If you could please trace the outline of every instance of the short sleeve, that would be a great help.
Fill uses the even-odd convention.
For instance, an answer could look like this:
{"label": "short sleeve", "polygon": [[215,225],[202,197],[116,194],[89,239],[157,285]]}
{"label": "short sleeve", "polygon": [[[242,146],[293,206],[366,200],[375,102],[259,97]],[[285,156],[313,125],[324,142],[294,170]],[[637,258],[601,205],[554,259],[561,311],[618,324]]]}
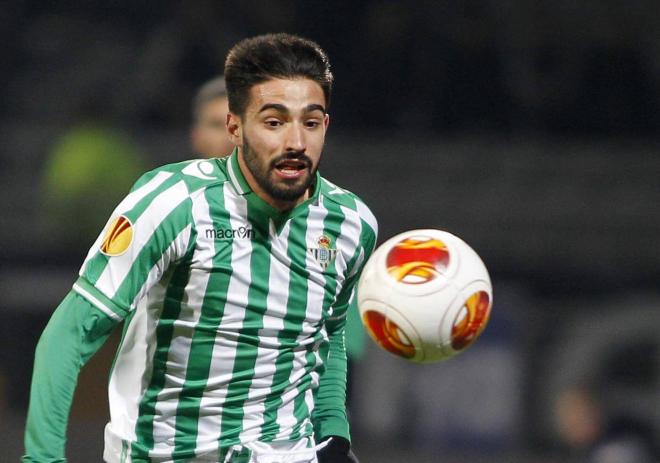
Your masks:
{"label": "short sleeve", "polygon": [[175,172],[155,171],[144,175],[115,210],[88,254],[73,288],[79,294],[112,318],[120,320],[126,317],[148,290],[159,280],[170,265],[183,257],[191,244],[191,203],[186,185]]}

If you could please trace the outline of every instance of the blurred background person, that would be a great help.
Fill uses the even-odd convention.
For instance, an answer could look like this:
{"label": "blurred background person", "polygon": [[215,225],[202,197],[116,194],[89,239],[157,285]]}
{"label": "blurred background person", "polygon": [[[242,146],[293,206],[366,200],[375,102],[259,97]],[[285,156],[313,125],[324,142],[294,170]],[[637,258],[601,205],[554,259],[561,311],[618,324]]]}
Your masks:
{"label": "blurred background person", "polygon": [[76,124],[66,131],[55,143],[44,166],[42,188],[43,230],[52,242],[63,248],[72,248],[77,250],[93,240],[100,225],[104,222],[118,200],[125,195],[144,169],[146,162],[138,145],[123,131],[110,125],[90,118]]}
{"label": "blurred background person", "polygon": [[201,85],[194,98],[192,112],[193,122],[191,132],[191,141],[194,154],[208,158],[229,156],[234,147],[229,139],[226,127],[227,115],[229,111],[227,94],[224,77],[219,76]]}

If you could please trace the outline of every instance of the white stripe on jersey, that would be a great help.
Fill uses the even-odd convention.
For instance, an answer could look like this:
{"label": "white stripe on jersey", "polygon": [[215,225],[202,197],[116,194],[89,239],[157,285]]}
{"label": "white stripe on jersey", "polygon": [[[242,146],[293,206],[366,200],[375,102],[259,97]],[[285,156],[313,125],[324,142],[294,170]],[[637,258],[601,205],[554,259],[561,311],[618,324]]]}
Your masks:
{"label": "white stripe on jersey", "polygon": [[356,203],[357,213],[361,219],[365,220],[371,228],[377,237],[378,231],[378,225],[377,221],[375,217],[371,211],[364,203],[357,199],[355,202]]}
{"label": "white stripe on jersey", "polygon": [[[313,336],[317,329],[318,324],[323,316],[322,311],[325,292],[324,288],[326,283],[320,264],[316,261],[311,252],[305,252],[305,265],[309,272],[310,280],[316,280],[320,284],[308,284],[306,314],[301,332],[298,338],[298,342],[302,342],[307,337]],[[328,214],[328,210],[323,207],[310,207],[307,222],[307,228],[305,236],[305,241],[308,246],[318,246],[317,242],[318,238],[324,234],[324,220]]]}
{"label": "white stripe on jersey", "polygon": [[[139,255],[141,250],[151,237],[164,218],[177,207],[180,203],[188,198],[188,191],[184,182],[180,181],[157,196],[149,205],[133,225],[133,241],[127,252],[121,255],[112,257],[112,265],[107,265],[97,281],[95,286],[107,296],[112,299],[129,272],[132,265]],[[160,279],[163,267],[154,267],[157,272],[150,272],[147,281],[154,282]],[[164,253],[163,257],[170,257]],[[160,260],[161,265],[166,262]]]}
{"label": "white stripe on jersey", "polygon": [[[293,368],[289,377],[289,388],[281,395],[282,405],[278,410],[277,421],[281,429],[276,436],[276,440],[285,439],[291,435],[299,421],[294,415],[296,399],[300,393],[296,387],[306,374],[307,354],[307,349],[301,349],[294,352]],[[318,352],[314,352],[316,366],[321,363]],[[311,386],[307,391],[312,391]],[[318,376],[316,372],[311,374]],[[314,377],[311,381],[314,382]],[[315,387],[317,385],[311,384]]]}
{"label": "white stripe on jersey", "polygon": [[[264,315],[264,329],[271,328],[271,336],[274,330],[278,330],[284,328],[283,319],[286,315],[290,280],[290,270],[291,260],[288,254],[288,243],[290,228],[290,222],[287,222],[278,236],[271,219],[270,239],[271,249],[270,255],[269,286],[267,298],[267,305],[268,309]],[[267,343],[274,348],[279,347],[279,342],[274,343]]]}
{"label": "white stripe on jersey", "polygon": [[[356,212],[351,209],[341,206],[341,209],[344,214],[349,220],[344,221],[341,227],[341,234],[342,240],[351,241],[343,245],[349,246],[352,249],[350,255],[353,256],[358,246],[360,246],[360,238],[362,231],[362,222]],[[363,257],[359,256],[347,277],[354,275],[360,267],[359,266]],[[345,267],[342,271],[343,274],[346,269]],[[360,254],[362,254],[362,249],[360,249]],[[357,204],[361,204],[358,201]]]}
{"label": "white stripe on jersey", "polygon": [[[158,321],[147,309],[148,302],[146,298],[140,302],[126,330],[125,339],[132,341],[124,343],[120,346],[114,368],[111,375],[108,388],[111,420],[107,430],[117,437],[131,441],[135,440],[135,424],[137,419],[140,400],[144,391],[142,382],[146,371],[150,372],[152,367],[153,341],[153,334]],[[152,289],[157,291],[157,287]]]}
{"label": "white stripe on jersey", "polygon": [[118,215],[124,213],[134,208],[138,202],[154,191],[174,174],[170,172],[160,171],[149,181],[134,191],[127,195],[125,199],[119,204],[115,211]]}
{"label": "white stripe on jersey", "polygon": [[[297,423],[297,419],[294,415],[295,404],[295,400],[299,393],[296,387],[290,386],[283,393],[281,396],[282,404],[278,410],[277,419],[280,430],[274,440],[280,440],[285,439],[292,434],[293,428]],[[292,379],[299,375],[295,375],[301,371],[296,366],[304,366],[304,363],[300,365],[300,354],[305,354],[305,351],[296,351],[294,359],[294,364],[289,381],[290,384]],[[304,357],[302,361],[304,362]]]}
{"label": "white stripe on jersey", "polygon": [[[181,304],[181,311],[177,319],[174,323],[172,337],[167,362],[167,371],[163,388],[159,393],[155,409],[155,415],[168,418],[153,421],[154,448],[150,452],[151,457],[167,455],[173,450],[172,442],[175,436],[176,410],[178,406],[180,393],[184,385],[194,330],[199,320],[208,283],[210,272],[193,267],[185,291],[187,298],[185,302]],[[199,235],[203,230],[215,228],[211,217],[208,203],[204,194],[192,194],[192,216],[198,235],[195,252],[192,257],[193,261],[211,263],[215,254],[215,248],[213,240],[199,239]]]}
{"label": "white stripe on jersey", "polygon": [[[320,265],[314,258],[310,252],[305,252],[305,265],[309,272],[310,280],[316,280],[322,284],[308,284],[306,314],[301,332],[297,339],[301,346],[314,341],[313,335],[316,330],[315,325],[321,320],[324,297],[324,288],[325,282]],[[282,396],[283,404],[278,410],[277,422],[281,428],[275,439],[282,439],[291,435],[298,420],[294,415],[295,399],[297,388],[291,385],[289,390]],[[307,245],[315,246],[319,237],[324,234],[324,220],[328,213],[327,209],[320,207],[310,207],[305,238]],[[294,359],[294,366],[291,370],[288,383],[294,386],[300,378],[300,374],[305,368],[307,362],[306,355],[308,350],[302,349],[295,352]],[[318,375],[315,371],[312,375],[312,382],[311,387],[315,388],[318,383]],[[309,340],[305,343],[305,339]]]}
{"label": "white stripe on jersey", "polygon": [[[309,412],[308,417],[304,421],[301,426],[301,432],[304,432],[309,423],[311,423],[311,416],[314,409],[314,392],[317,386],[318,385],[314,385],[314,387],[310,388],[305,391],[305,401],[307,408]],[[320,357],[316,351],[316,361],[317,367],[323,363]],[[315,371],[311,374],[314,376],[313,380],[318,384],[319,378],[319,374]]]}
{"label": "white stripe on jersey", "polygon": [[360,248],[360,251],[353,268],[352,268],[350,272],[347,276],[349,277],[353,277],[361,267],[362,264],[364,260],[365,252],[363,248]]}
{"label": "white stripe on jersey", "polygon": [[115,209],[106,223],[103,229],[90,249],[81,267],[80,273],[81,275],[88,261],[97,254],[106,236],[107,228],[118,215],[130,210],[141,200],[156,189],[164,182],[174,174],[160,171],[153,178],[139,188],[127,195],[119,204]]}
{"label": "white stripe on jersey", "polygon": [[278,332],[284,328],[284,318],[286,314],[290,279],[290,259],[288,255],[288,240],[290,228],[290,222],[286,223],[278,237],[271,219],[269,228],[271,247],[271,252],[267,301],[267,310],[263,318],[263,327],[259,335],[259,344],[256,362],[254,367],[255,373],[248,395],[247,403],[244,407],[243,431],[240,436],[241,443],[248,443],[257,440],[260,436],[261,427],[265,419],[265,399],[271,391],[276,369],[276,362],[279,352],[278,348],[280,343],[277,338]]}
{"label": "white stripe on jersey", "polygon": [[[210,366],[207,385],[200,403],[200,413],[198,423],[197,448],[200,453],[209,452],[216,448],[220,437],[223,406],[228,390],[228,385],[232,377],[237,346],[237,338],[233,335],[238,332],[242,324],[248,301],[248,293],[251,280],[251,262],[252,242],[248,239],[234,239],[232,243],[232,274],[227,291],[228,295],[223,315],[212,353],[213,360]],[[250,225],[247,221],[247,201],[236,193],[229,182],[223,185],[226,211],[230,214],[230,226],[234,229]]]}
{"label": "white stripe on jersey", "polygon": [[[174,323],[172,337],[167,362],[167,379],[178,377],[185,378],[194,329],[199,320],[210,274],[209,272],[194,267],[190,268],[190,277],[184,291],[186,299],[181,305],[181,311]],[[208,204],[204,194],[192,196],[193,203],[192,208],[195,227],[198,232],[213,227]],[[203,240],[197,239],[196,247],[192,260],[199,262],[212,262],[215,252],[213,240]],[[170,387],[179,386],[182,384],[169,384]],[[167,381],[164,387],[168,387]]]}

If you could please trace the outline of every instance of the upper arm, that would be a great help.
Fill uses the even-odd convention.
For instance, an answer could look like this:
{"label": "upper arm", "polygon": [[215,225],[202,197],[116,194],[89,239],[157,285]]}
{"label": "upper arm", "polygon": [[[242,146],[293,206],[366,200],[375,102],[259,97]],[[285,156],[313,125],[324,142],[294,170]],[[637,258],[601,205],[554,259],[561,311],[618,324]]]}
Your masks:
{"label": "upper arm", "polygon": [[348,308],[356,296],[357,283],[365,264],[372,254],[375,248],[377,236],[377,224],[375,219],[369,210],[363,204],[358,202],[362,207],[357,207],[362,217],[367,216],[361,219],[361,229],[359,243],[353,255],[348,264],[344,284],[333,305],[333,316],[328,320],[336,325],[338,321],[343,321],[340,326],[344,326]]}
{"label": "upper arm", "polygon": [[134,308],[141,297],[159,280],[170,265],[183,257],[187,253],[191,243],[192,227],[190,199],[186,185],[174,173],[162,172],[140,179],[129,195],[119,204],[91,249],[81,269],[73,289],[109,316],[118,320],[122,319]]}

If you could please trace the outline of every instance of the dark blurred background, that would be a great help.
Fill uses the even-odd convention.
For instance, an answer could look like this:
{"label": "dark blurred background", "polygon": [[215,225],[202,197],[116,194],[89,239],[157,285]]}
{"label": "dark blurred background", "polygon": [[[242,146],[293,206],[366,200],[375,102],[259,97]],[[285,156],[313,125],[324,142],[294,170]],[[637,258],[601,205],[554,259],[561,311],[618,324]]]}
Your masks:
{"label": "dark blurred background", "polygon": [[[316,40],[330,55],[336,81],[330,112],[332,120],[322,166],[323,175],[361,195],[380,221],[380,241],[408,228],[439,227],[462,237],[479,252],[491,272],[496,297],[491,323],[478,342],[465,353],[441,364],[417,366],[380,351],[369,341],[364,355],[354,359],[350,405],[355,446],[363,462],[582,462],[593,447],[633,450],[620,436],[644,443],[660,442],[660,181],[660,2],[649,0],[532,1],[528,0],[418,1],[185,1],[136,2],[99,0],[82,2],[8,1],[0,9],[0,41],[3,45],[0,79],[0,179],[3,193],[0,198],[0,428],[4,462],[20,458],[34,347],[52,311],[69,289],[89,247],[115,204],[143,170],[189,158],[190,102],[198,86],[221,71],[227,48],[244,37],[266,32],[290,31]],[[105,390],[113,341],[83,371],[71,417],[69,461],[99,461],[107,409]],[[75,206],[75,214],[63,224],[54,219],[62,205]],[[621,458],[602,462],[657,461]]]}

